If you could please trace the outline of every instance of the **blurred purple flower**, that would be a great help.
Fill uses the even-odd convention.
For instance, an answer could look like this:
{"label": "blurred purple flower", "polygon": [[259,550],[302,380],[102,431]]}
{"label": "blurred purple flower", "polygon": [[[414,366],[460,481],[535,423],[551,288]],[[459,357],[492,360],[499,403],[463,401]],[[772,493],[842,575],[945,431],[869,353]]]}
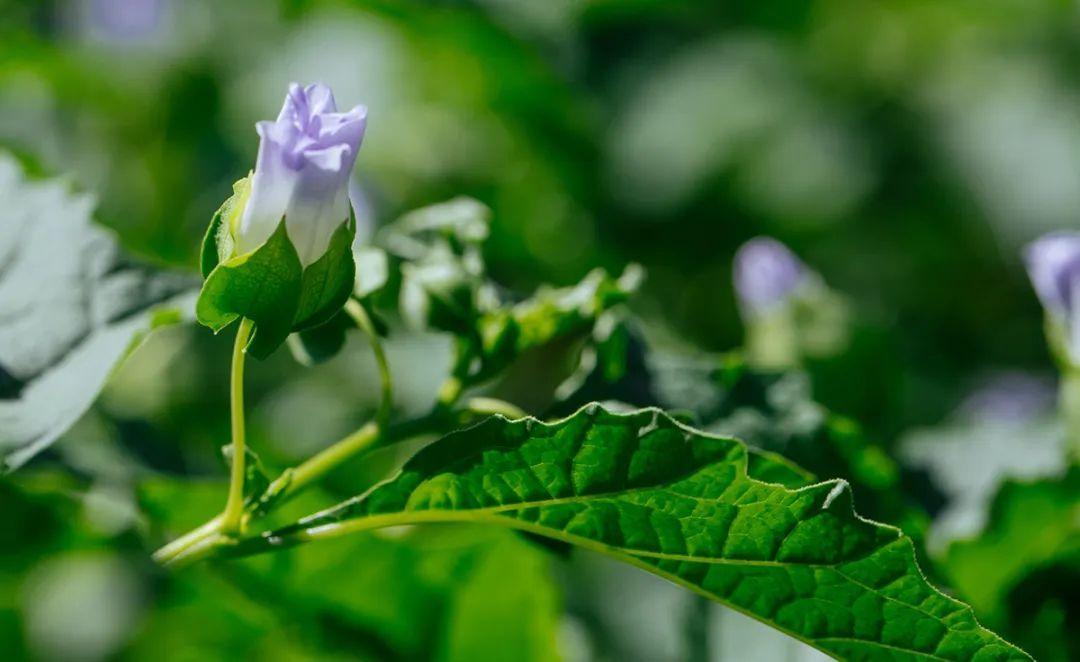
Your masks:
{"label": "blurred purple flower", "polygon": [[1052,381],[1047,379],[1021,372],[1005,372],[988,379],[966,398],[957,409],[956,416],[961,420],[975,422],[984,421],[1021,423],[1047,414],[1052,411],[1055,401],[1055,389]]}
{"label": "blurred purple flower", "polygon": [[734,259],[733,276],[735,291],[745,315],[754,316],[774,308],[786,302],[795,290],[806,282],[810,273],[802,262],[782,243],[767,237],[757,237],[743,244],[737,252]]}
{"label": "blurred purple flower", "polygon": [[88,0],[86,8],[87,27],[94,36],[102,41],[115,42],[133,42],[145,40],[155,36],[162,27],[168,10],[168,2],[164,0]]}
{"label": "blurred purple flower", "polygon": [[298,252],[302,265],[306,267],[325,253],[332,235],[349,218],[350,206],[348,191],[349,179],[366,126],[366,108],[358,106],[345,113],[338,113],[332,91],[325,85],[315,83],[304,88],[293,82],[290,86],[283,108],[276,121],[261,121],[256,126],[261,139],[255,172],[251,181],[251,194],[235,231],[238,254],[252,251],[268,239],[284,216],[288,235]]}
{"label": "blurred purple flower", "polygon": [[1024,251],[1024,258],[1032,284],[1045,310],[1063,330],[1068,352],[1073,362],[1080,363],[1080,232],[1071,231],[1053,233],[1043,236],[1027,246]]}

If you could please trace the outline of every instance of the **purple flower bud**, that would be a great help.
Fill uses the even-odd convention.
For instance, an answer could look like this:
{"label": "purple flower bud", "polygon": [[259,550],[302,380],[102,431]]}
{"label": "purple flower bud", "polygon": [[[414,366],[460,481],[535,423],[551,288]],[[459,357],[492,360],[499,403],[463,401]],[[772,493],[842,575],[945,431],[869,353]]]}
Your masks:
{"label": "purple flower bud", "polygon": [[349,219],[348,182],[366,126],[366,108],[358,106],[345,113],[338,113],[331,90],[326,85],[314,84],[303,88],[293,82],[277,120],[259,122],[256,127],[261,139],[255,172],[252,179],[250,196],[234,231],[238,255],[250,252],[267,240],[285,217],[287,235],[297,250],[302,265],[306,267],[323,255],[335,230]]}
{"label": "purple flower bud", "polygon": [[1053,322],[1055,331],[1051,337],[1051,344],[1061,352],[1067,353],[1069,362],[1080,366],[1080,232],[1071,231],[1048,234],[1029,244],[1024,251],[1024,258],[1032,284],[1043,306]]}
{"label": "purple flower bud", "polygon": [[782,243],[767,237],[757,237],[745,243],[735,254],[733,273],[735,291],[745,315],[752,316],[766,312],[786,302],[795,290],[805,283],[810,275],[804,264]]}

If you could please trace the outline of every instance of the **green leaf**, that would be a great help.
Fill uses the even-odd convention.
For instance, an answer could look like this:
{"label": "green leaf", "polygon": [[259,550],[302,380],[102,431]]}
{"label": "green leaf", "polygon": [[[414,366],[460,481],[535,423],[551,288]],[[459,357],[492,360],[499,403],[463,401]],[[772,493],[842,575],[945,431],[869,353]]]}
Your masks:
{"label": "green leaf", "polygon": [[1068,624],[1074,623],[1080,606],[1075,599],[1080,568],[1080,468],[1074,467],[1063,476],[1025,482],[1007,481],[1002,484],[989,509],[989,524],[976,537],[952,542],[938,565],[959,596],[969,602],[980,617],[1025,647],[1039,660],[1056,661],[1075,660],[1080,652],[1080,631]]}
{"label": "green leaf", "polygon": [[544,535],[609,555],[648,570],[748,614],[842,659],[967,660],[1024,660],[1030,657],[977,624],[970,608],[934,590],[918,568],[911,541],[894,528],[857,517],[847,483],[836,480],[793,489],[759,480],[742,442],[705,434],[683,426],[656,409],[616,415],[594,405],[553,424],[495,417],[444,438],[421,451],[394,478],[359,497],[239,547],[242,552],[384,526],[428,522],[488,522]]}
{"label": "green leaf", "polygon": [[29,181],[11,157],[0,156],[0,303],[0,463],[11,469],[19,466],[54,442],[90,407],[114,367],[148,331],[158,325],[180,320],[190,308],[197,282],[186,274],[170,273],[135,264],[124,255],[112,234],[91,222],[92,197],[73,194],[62,180]]}
{"label": "green leaf", "polygon": [[199,322],[209,327],[217,333],[242,316],[255,322],[255,333],[247,349],[256,358],[264,358],[284,342],[291,330],[301,297],[302,269],[295,249],[287,236],[284,218],[272,236],[259,248],[245,255],[233,257],[218,264],[204,282],[196,307]]}
{"label": "green leaf", "polygon": [[660,405],[666,407],[688,407],[699,425],[711,433],[738,437],[751,446],[779,453],[823,478],[845,478],[860,492],[864,512],[899,524],[911,535],[925,529],[925,514],[912,507],[900,490],[900,469],[883,449],[866,438],[857,423],[833,413],[814,400],[809,375],[800,371],[777,372],[752,369],[740,355],[685,355],[668,352],[655,352],[648,357],[653,389]]}

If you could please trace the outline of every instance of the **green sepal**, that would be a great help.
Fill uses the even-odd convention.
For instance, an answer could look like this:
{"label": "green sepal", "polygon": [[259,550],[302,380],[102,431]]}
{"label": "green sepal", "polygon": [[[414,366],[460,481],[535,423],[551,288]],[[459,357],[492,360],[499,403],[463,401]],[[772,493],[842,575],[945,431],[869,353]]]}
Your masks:
{"label": "green sepal", "polygon": [[241,213],[250,194],[251,175],[233,183],[233,195],[228,198],[215,213],[203,238],[200,254],[200,267],[203,278],[208,278],[213,269],[221,262],[230,258],[234,250],[234,241],[230,230],[236,223],[236,216]]}
{"label": "green sepal", "polygon": [[[289,337],[288,346],[294,357],[302,365],[311,366],[333,358],[344,347],[347,332],[357,327],[354,321],[339,308],[328,320],[315,326],[307,326]],[[355,282],[352,294],[365,308],[380,336],[386,333],[386,323],[374,310],[370,298],[376,295],[387,285],[389,274],[387,254],[382,249],[371,246],[358,246],[354,243],[352,250],[355,272]]]}
{"label": "green sepal", "polygon": [[251,319],[255,324],[255,333],[246,350],[257,358],[265,358],[284,342],[291,330],[300,302],[303,271],[296,250],[287,236],[284,218],[277,229],[266,242],[255,251],[220,262],[207,277],[196,305],[197,320],[217,333],[240,317]]}
{"label": "green sepal", "polygon": [[352,292],[355,280],[355,267],[352,249],[352,244],[355,233],[355,221],[350,213],[349,219],[337,228],[331,238],[326,252],[303,271],[298,305],[292,328],[298,331],[312,328],[324,323],[336,314],[343,306]]}
{"label": "green sepal", "polygon": [[223,217],[222,210],[228,203],[226,202],[213,216],[202,241],[200,255],[200,269],[203,279],[208,278],[210,274],[219,263],[218,240],[218,236],[223,226],[222,221]]}

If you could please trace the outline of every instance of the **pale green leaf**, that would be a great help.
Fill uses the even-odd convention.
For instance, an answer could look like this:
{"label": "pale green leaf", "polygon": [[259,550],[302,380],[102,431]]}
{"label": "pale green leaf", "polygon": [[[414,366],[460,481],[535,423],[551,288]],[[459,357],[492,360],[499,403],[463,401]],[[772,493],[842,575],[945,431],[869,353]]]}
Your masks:
{"label": "pale green leaf", "polygon": [[133,263],[123,255],[113,235],[90,221],[94,202],[90,196],[73,194],[65,181],[28,181],[15,161],[0,154],[0,305],[0,462],[14,469],[51,444],[89,408],[115,365],[145,332],[156,325],[178,320],[190,309],[196,282],[187,275],[163,272]]}

